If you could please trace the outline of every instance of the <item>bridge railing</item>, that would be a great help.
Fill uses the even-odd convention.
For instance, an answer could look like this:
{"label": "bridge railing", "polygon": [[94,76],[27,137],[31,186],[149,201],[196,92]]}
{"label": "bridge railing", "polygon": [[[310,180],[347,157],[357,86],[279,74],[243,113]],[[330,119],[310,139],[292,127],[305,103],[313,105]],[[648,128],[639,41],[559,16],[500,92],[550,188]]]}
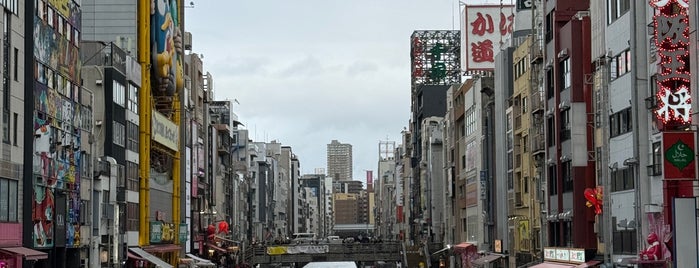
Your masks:
{"label": "bridge railing", "polygon": [[253,247],[253,263],[273,263],[298,262],[310,260],[316,261],[322,259],[322,261],[346,260],[369,261],[402,261],[401,248],[400,242],[384,242],[382,243],[363,243],[329,244],[325,243],[313,244],[291,245],[261,246]]}

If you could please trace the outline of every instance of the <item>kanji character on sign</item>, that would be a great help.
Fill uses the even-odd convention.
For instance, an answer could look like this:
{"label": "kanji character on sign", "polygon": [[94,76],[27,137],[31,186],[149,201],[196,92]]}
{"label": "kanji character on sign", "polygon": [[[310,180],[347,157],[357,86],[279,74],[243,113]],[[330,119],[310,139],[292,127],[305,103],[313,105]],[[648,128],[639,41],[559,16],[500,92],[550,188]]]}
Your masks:
{"label": "kanji character on sign", "polygon": [[[494,31],[494,26],[492,17],[488,14],[485,15],[485,18],[481,12],[477,12],[477,18],[472,22],[470,24],[472,27],[472,33],[479,36],[483,36],[486,32],[489,33],[493,33]],[[487,22],[486,20],[487,17]]]}
{"label": "kanji character on sign", "polygon": [[471,42],[471,52],[472,60],[477,63],[482,62],[494,62],[493,44],[491,40],[483,40],[485,41],[480,41],[476,43]]}
{"label": "kanji character on sign", "polygon": [[500,34],[503,36],[509,33],[512,33],[513,31],[514,18],[514,14],[510,14],[510,15],[506,17],[504,13],[500,12],[500,19],[499,26]]}

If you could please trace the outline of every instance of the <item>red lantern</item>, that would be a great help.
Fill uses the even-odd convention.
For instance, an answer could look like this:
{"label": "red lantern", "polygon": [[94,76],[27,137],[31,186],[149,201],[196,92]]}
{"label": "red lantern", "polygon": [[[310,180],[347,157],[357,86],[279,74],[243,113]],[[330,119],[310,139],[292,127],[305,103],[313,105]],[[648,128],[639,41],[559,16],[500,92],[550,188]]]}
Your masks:
{"label": "red lantern", "polygon": [[228,234],[229,230],[229,226],[227,222],[223,221],[222,221],[218,223],[218,233],[223,233]]}

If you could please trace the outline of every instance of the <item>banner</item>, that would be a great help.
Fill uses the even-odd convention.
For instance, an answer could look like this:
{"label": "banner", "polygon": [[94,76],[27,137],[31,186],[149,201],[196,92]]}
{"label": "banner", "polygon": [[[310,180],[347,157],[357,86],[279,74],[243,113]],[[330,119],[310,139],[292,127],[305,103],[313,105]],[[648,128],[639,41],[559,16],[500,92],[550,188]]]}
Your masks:
{"label": "banner", "polygon": [[696,178],[695,143],[694,132],[664,132],[663,134],[662,145],[664,157],[663,158],[663,167],[664,179],[668,180],[679,179],[688,179],[695,180]]}

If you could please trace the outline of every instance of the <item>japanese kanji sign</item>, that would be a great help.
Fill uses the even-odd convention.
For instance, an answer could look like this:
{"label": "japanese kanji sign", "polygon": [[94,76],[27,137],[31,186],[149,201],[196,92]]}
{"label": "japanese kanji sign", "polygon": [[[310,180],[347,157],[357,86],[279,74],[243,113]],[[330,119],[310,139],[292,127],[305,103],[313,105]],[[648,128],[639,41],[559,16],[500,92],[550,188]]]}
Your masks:
{"label": "japanese kanji sign", "polygon": [[660,61],[658,65],[658,73],[656,77],[657,89],[656,97],[658,104],[655,115],[666,126],[681,126],[691,122],[691,94],[689,64],[689,21],[687,13],[688,0],[652,0],[649,4],[659,10],[654,17],[655,43]]}
{"label": "japanese kanji sign", "polygon": [[470,71],[483,70],[493,70],[495,66],[494,58],[500,48],[501,44],[513,31],[515,19],[514,14],[514,5],[471,5],[465,7],[465,21],[463,30],[465,38],[463,50],[465,57],[466,70]]}

